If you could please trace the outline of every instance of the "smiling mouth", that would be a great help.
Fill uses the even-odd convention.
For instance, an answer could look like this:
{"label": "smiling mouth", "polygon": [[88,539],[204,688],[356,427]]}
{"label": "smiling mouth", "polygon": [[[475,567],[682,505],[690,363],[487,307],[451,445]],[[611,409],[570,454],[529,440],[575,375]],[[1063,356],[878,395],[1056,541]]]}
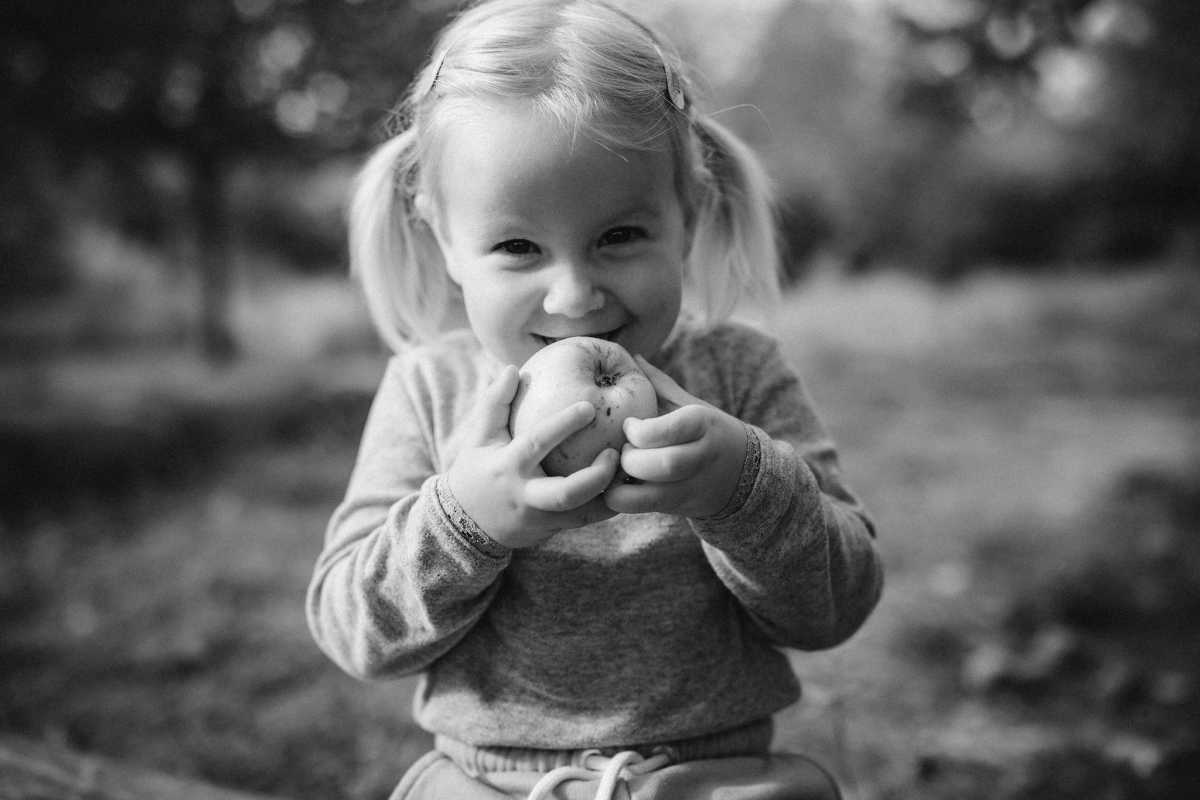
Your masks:
{"label": "smiling mouth", "polygon": [[[571,336],[584,336],[601,339],[608,341],[615,341],[616,337],[623,328],[619,327],[608,331],[580,334],[574,334]],[[569,337],[550,337],[537,334],[533,334],[533,337],[545,346]]]}

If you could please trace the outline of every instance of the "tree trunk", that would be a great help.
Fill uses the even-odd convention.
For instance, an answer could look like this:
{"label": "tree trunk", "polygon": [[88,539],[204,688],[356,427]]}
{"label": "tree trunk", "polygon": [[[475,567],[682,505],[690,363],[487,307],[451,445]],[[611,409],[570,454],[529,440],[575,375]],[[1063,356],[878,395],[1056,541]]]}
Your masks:
{"label": "tree trunk", "polygon": [[200,344],[204,356],[213,364],[227,364],[238,355],[238,346],[232,330],[230,315],[232,275],[230,256],[229,214],[226,197],[224,163],[220,153],[213,149],[204,149],[193,154],[193,193],[198,243],[197,254],[201,271]]}

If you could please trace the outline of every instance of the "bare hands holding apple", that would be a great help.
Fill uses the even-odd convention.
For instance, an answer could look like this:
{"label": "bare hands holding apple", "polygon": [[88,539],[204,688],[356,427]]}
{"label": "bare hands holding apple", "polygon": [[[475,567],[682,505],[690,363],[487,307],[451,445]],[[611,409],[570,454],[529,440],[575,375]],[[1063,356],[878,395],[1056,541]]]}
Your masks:
{"label": "bare hands holding apple", "polygon": [[664,413],[658,417],[625,420],[624,431],[628,440],[621,455],[621,466],[627,475],[641,482],[614,485],[604,496],[609,509],[623,513],[666,512],[696,518],[711,516],[721,511],[733,495],[741,475],[746,445],[745,427],[740,420],[689,394],[667,375],[638,356],[638,364],[654,386]]}
{"label": "bare hands holding apple", "polygon": [[603,449],[588,465],[566,476],[547,476],[540,464],[566,437],[590,425],[597,411],[590,402],[576,402],[541,419],[514,436],[509,433],[510,408],[519,384],[517,368],[507,365],[485,391],[471,419],[467,420],[462,446],[447,473],[448,486],[462,507],[489,536],[506,547],[521,548],[539,544],[558,532],[611,517],[615,513],[605,506],[601,494],[615,476],[618,460],[616,449]]}

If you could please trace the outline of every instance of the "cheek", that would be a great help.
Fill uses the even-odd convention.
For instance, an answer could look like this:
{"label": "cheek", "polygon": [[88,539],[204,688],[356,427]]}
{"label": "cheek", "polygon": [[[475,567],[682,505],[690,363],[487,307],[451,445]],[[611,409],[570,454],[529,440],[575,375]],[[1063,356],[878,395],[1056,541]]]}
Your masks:
{"label": "cheek", "polygon": [[643,320],[652,321],[656,324],[671,325],[679,313],[682,302],[682,280],[679,262],[672,261],[669,265],[660,262],[652,267],[647,267],[641,278],[630,281],[623,299]]}
{"label": "cheek", "polygon": [[668,310],[673,306],[678,306],[681,299],[685,264],[684,260],[678,253],[672,252],[657,265],[655,270],[649,274],[647,284],[644,289],[647,300],[663,307],[663,310]]}
{"label": "cheek", "polygon": [[535,303],[537,298],[533,297],[516,276],[478,272],[464,276],[465,280],[460,283],[466,304],[480,319],[516,321],[517,317]]}

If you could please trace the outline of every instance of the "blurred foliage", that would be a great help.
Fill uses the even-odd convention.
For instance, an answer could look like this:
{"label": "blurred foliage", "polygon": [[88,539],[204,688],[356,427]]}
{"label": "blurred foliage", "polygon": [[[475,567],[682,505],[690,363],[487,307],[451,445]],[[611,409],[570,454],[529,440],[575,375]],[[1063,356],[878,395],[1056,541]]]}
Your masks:
{"label": "blurred foliage", "polygon": [[738,89],[759,107],[768,108],[777,171],[790,198],[783,208],[797,273],[804,269],[804,255],[821,246],[840,252],[851,268],[866,268],[879,261],[900,262],[934,277],[953,278],[984,263],[1043,269],[1062,263],[1140,262],[1169,253],[1194,262],[1200,243],[1200,96],[1192,89],[1200,75],[1200,5],[1181,0],[867,0],[833,7],[794,2],[781,11],[765,67]]}
{"label": "blurred foliage", "polygon": [[424,52],[431,34],[442,21],[438,3],[379,2],[372,0],[198,0],[167,4],[146,0],[106,0],[82,5],[61,0],[11,0],[0,11],[6,57],[0,83],[12,128],[40,132],[68,165],[86,158],[124,152],[143,154],[170,149],[180,153],[215,152],[224,156],[288,161],[321,158],[365,143],[385,110],[392,106]]}
{"label": "blurred foliage", "polygon": [[[1194,258],[1200,221],[1200,96],[1193,90],[1200,77],[1200,52],[1194,46],[1200,31],[1200,5],[1182,0],[966,0],[959,2],[895,3],[893,19],[907,41],[912,64],[898,84],[897,105],[903,113],[917,116],[962,141],[977,131],[994,137],[1021,136],[1023,126],[1041,125],[1062,137],[1062,161],[1084,156],[1087,172],[1059,176],[1057,181],[1037,181],[1042,176],[991,174],[975,189],[988,224],[961,233],[964,256],[989,256],[1011,262],[1147,258],[1160,254],[1185,238]],[[1015,243],[1013,234],[1027,232],[1035,236]]]}
{"label": "blurred foliage", "polygon": [[[69,224],[73,218],[98,216],[130,233],[162,244],[181,228],[196,241],[203,282],[205,345],[213,355],[229,355],[234,348],[224,320],[229,288],[230,237],[229,180],[234,169],[245,164],[288,164],[293,170],[364,144],[421,59],[432,29],[440,23],[436,3],[369,2],[365,0],[193,0],[173,4],[146,0],[112,0],[83,4],[57,0],[13,0],[0,8],[0,48],[7,54],[0,66],[0,97],[9,113],[2,129],[5,183],[3,248],[8,278],[0,300],[26,290],[52,256],[44,230],[53,222]],[[46,184],[67,197],[43,198],[25,189]]]}

